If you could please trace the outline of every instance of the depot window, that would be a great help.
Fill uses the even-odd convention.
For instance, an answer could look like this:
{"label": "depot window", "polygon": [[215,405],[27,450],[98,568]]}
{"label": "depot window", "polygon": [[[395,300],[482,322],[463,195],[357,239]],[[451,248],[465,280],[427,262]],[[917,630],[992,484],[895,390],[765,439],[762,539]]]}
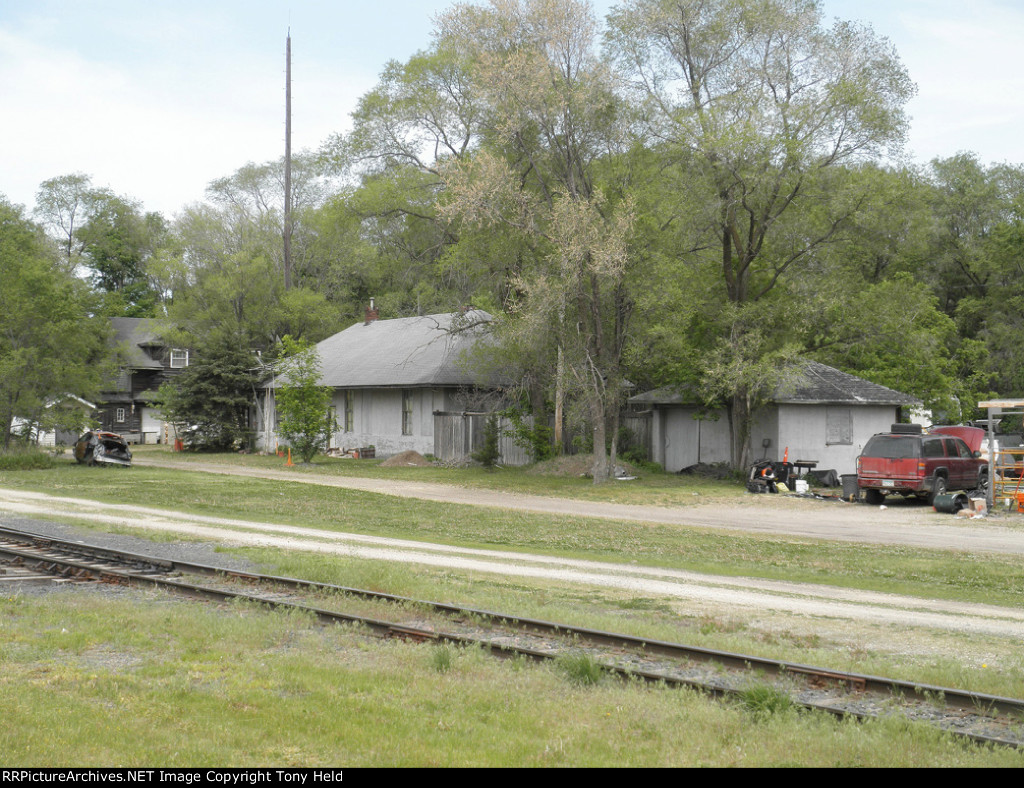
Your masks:
{"label": "depot window", "polygon": [[413,435],[413,399],[411,391],[402,391],[402,435]]}

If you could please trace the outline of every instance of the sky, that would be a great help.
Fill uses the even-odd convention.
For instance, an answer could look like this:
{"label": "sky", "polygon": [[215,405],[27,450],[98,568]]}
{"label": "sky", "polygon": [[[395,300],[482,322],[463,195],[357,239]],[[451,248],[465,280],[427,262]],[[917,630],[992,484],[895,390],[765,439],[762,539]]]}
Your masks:
{"label": "sky", "polygon": [[[372,88],[388,60],[403,60],[430,45],[434,16],[452,0],[114,0],[0,0],[0,195],[32,209],[40,182],[59,175],[86,173],[96,187],[107,187],[171,218],[185,205],[203,200],[207,184],[249,163],[279,159],[284,153],[285,40],[290,29],[292,39],[293,151],[317,149],[331,134],[346,131],[358,98]],[[983,163],[1024,163],[1024,72],[1016,58],[1024,37],[1024,4],[1018,0],[822,0],[826,17],[862,21],[893,42],[919,91],[907,107],[912,120],[907,153],[921,164],[962,151],[975,152]],[[595,0],[595,8],[602,17],[618,0]]]}

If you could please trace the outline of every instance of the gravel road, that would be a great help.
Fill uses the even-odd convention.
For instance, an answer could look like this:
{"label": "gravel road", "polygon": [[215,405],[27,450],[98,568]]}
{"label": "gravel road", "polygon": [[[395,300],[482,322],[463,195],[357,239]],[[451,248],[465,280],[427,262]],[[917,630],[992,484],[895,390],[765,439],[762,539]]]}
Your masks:
{"label": "gravel road", "polygon": [[[720,576],[637,565],[565,559],[506,551],[477,549],[308,528],[186,514],[138,506],[110,504],[0,488],[0,523],[14,523],[24,518],[43,519],[57,515],[129,528],[176,534],[184,541],[201,540],[233,545],[309,551],[363,559],[398,562],[550,582],[589,585],[638,596],[655,596],[679,601],[712,614],[746,612],[765,617],[780,614],[804,619],[814,631],[822,630],[822,621],[859,623],[888,633],[917,626],[948,632],[1019,639],[1024,637],[1024,610],[829,587],[823,585]],[[756,513],[747,509],[748,518]]]}
{"label": "gravel road", "polygon": [[[751,496],[745,503],[733,505],[699,504],[683,507],[640,506],[538,496],[423,482],[345,477],[314,476],[304,473],[190,462],[186,467],[190,470],[329,486],[432,501],[569,516],[592,517],[761,533],[781,534],[831,540],[1024,555],[1024,516],[997,516],[961,524],[950,515],[941,515],[915,501],[896,501],[884,508],[858,504],[781,496]],[[135,460],[138,465],[183,469],[182,464],[148,459]]]}

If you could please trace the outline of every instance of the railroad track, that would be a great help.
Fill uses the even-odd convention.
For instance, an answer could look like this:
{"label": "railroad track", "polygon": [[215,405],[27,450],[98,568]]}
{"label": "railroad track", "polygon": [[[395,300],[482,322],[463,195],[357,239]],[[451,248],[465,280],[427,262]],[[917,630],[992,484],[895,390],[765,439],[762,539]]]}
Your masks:
{"label": "railroad track", "polygon": [[[632,679],[689,687],[718,697],[741,696],[755,686],[769,685],[787,694],[796,705],[840,716],[868,719],[895,714],[922,721],[974,741],[1024,749],[1024,700],[847,672],[595,630],[293,578],[269,576],[111,550],[0,527],[0,585],[25,582],[102,582],[161,588],[194,598],[218,602],[241,600],[273,608],[302,610],[324,623],[359,624],[375,636],[483,648],[500,657],[524,657],[535,660],[557,659],[570,654],[591,656],[606,672]],[[391,618],[320,607],[327,602],[337,606],[339,600],[362,601]]]}

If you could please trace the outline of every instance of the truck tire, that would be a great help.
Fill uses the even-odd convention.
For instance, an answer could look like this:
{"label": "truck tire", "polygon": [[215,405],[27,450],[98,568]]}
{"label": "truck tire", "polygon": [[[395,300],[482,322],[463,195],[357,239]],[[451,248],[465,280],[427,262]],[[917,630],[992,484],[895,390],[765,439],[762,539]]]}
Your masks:
{"label": "truck tire", "polygon": [[935,497],[946,494],[948,487],[946,478],[940,475],[935,477],[932,490],[928,498],[928,503],[934,506]]}

